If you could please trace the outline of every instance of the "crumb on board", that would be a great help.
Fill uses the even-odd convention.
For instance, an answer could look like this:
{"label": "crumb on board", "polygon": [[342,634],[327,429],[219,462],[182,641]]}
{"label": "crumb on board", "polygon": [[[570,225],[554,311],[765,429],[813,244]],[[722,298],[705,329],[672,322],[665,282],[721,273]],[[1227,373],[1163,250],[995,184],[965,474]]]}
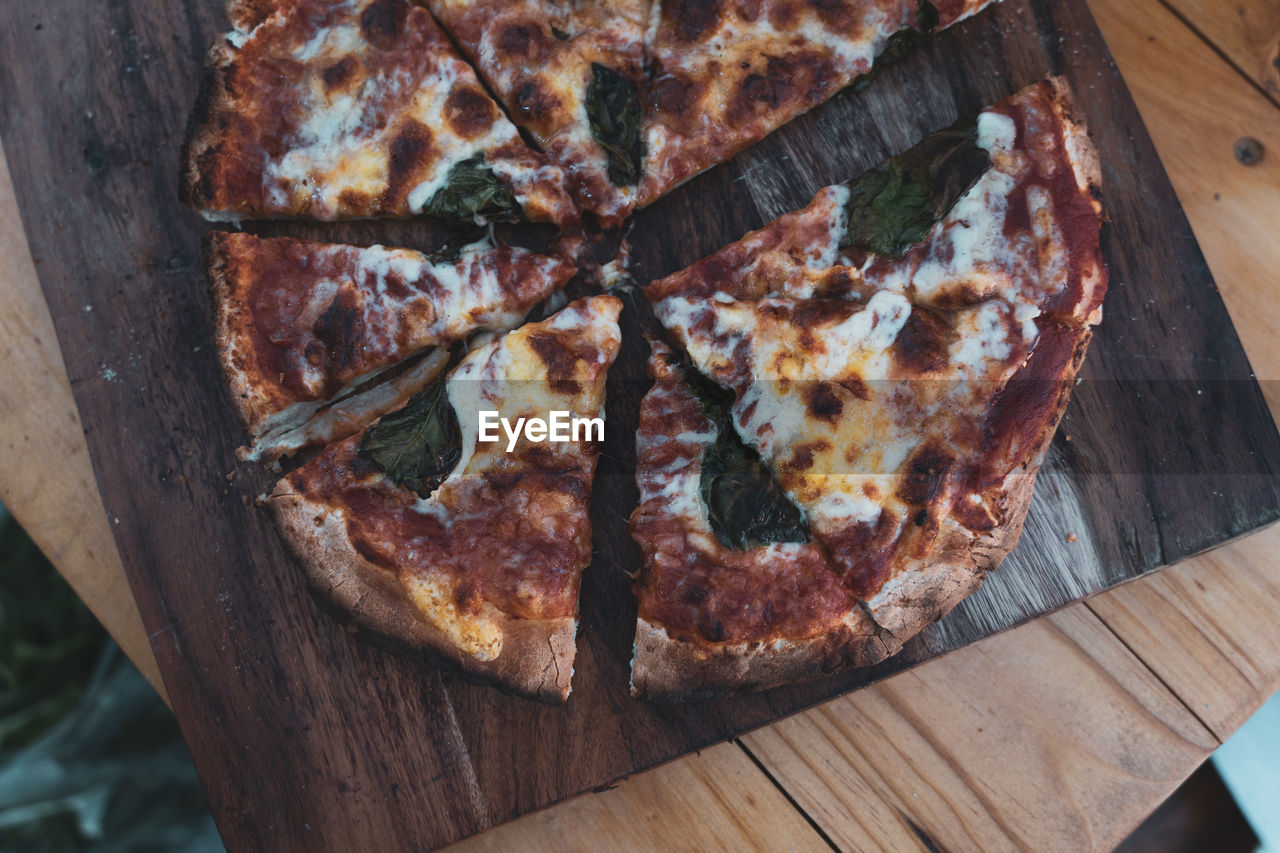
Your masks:
{"label": "crumb on board", "polygon": [[1074,543],[1078,541],[1077,535],[1073,533],[1067,534],[1066,541],[1069,543]]}

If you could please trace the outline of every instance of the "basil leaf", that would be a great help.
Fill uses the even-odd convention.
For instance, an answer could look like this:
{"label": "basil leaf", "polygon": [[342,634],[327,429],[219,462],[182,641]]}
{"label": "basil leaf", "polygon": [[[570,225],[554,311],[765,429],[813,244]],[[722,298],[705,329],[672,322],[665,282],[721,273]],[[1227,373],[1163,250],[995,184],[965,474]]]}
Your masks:
{"label": "basil leaf", "polygon": [[809,542],[810,533],[801,511],[785,494],[756,450],[742,440],[730,419],[733,394],[702,374],[687,357],[673,352],[671,360],[681,371],[686,383],[717,430],[717,439],[703,454],[700,482],[700,496],[707,509],[711,526],[722,545],[735,550],[747,550],[767,544],[785,542]]}
{"label": "basil leaf", "polygon": [[586,106],[591,134],[596,142],[605,150],[608,161],[608,177],[613,184],[619,186],[634,186],[639,182],[643,169],[644,148],[641,133],[641,106],[635,87],[630,80],[609,67],[593,62],[591,80],[588,86]]}
{"label": "basil leaf", "polygon": [[451,168],[444,185],[432,197],[423,210],[424,214],[442,219],[466,221],[475,219],[514,221],[521,218],[521,209],[510,187],[501,181],[485,163],[482,154],[457,163]]}
{"label": "basil leaf", "polygon": [[977,143],[976,127],[943,131],[930,136],[913,148],[868,171],[848,184],[851,194],[846,207],[848,225],[841,243],[841,248],[856,247],[871,252],[897,257],[921,241],[989,167],[989,155]]}
{"label": "basil leaf", "polygon": [[569,33],[558,28],[551,24],[550,30],[555,38],[560,41],[567,41],[571,39],[571,37]]}
{"label": "basil leaf", "polygon": [[934,33],[940,21],[940,15],[936,7],[927,0],[922,0],[917,11],[917,27],[906,27],[892,34],[887,41],[884,48],[874,62],[871,70],[855,79],[851,87],[856,91],[860,91],[865,88],[882,72],[884,68],[901,61],[919,44]]}
{"label": "basil leaf", "polygon": [[743,442],[732,425],[727,420],[721,424],[717,440],[703,453],[700,494],[707,509],[712,528],[723,545],[734,550],[746,550],[773,543],[809,541],[809,529],[797,506],[786,496],[757,452]]}
{"label": "basil leaf", "polygon": [[456,413],[448,398],[445,381],[443,377],[412,397],[403,408],[387,415],[365,431],[359,447],[358,455],[370,461],[397,483],[411,489],[424,498],[429,496],[451,472],[461,458],[461,431]]}

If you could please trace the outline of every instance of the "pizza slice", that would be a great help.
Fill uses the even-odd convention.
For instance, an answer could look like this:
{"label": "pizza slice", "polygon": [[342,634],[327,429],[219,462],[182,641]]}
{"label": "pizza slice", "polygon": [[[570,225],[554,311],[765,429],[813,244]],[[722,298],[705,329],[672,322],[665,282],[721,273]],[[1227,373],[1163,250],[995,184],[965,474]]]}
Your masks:
{"label": "pizza slice", "polygon": [[770,0],[737,3],[676,0],[662,3],[648,37],[652,76],[647,108],[645,171],[637,203],[645,207],[688,179],[734,155],[871,72],[876,62],[899,58],[921,36],[949,27],[986,7],[992,0],[838,0],[803,4]]}
{"label": "pizza slice", "polygon": [[756,451],[740,439],[730,419],[731,396],[697,372],[687,360],[653,338],[649,368],[655,383],[641,402],[637,445],[639,504],[631,518],[631,530],[642,551],[644,567],[636,583],[638,606],[631,688],[635,697],[693,699],[737,689],[760,689],[819,676],[842,666],[871,665],[891,653],[879,630],[844,583],[840,573],[811,532],[802,512],[781,490]]}
{"label": "pizza slice", "polygon": [[398,405],[447,365],[449,344],[462,341],[476,331],[513,329],[539,303],[560,289],[576,273],[573,263],[515,247],[494,247],[483,240],[442,257],[404,249],[317,243],[293,238],[259,238],[249,234],[213,232],[206,241],[218,353],[235,406],[250,435],[251,447],[241,453],[247,458],[270,461],[309,445],[326,443],[351,434],[373,418]]}
{"label": "pizza slice", "polygon": [[529,131],[552,161],[562,166],[579,204],[606,226],[619,225],[633,209],[644,166],[641,94],[648,83],[644,41],[649,19],[650,0],[610,0],[588,3],[568,3],[549,0],[428,0],[429,7],[471,60],[517,124]]}
{"label": "pizza slice", "polygon": [[[808,208],[780,219],[696,265],[647,287],[656,315],[684,347],[696,370],[729,392],[729,422],[746,445],[757,452],[848,593],[868,619],[885,653],[891,653],[973,591],[1017,542],[1039,467],[1064,410],[1094,325],[1100,321],[1107,276],[1099,250],[1098,168],[1084,130],[1072,116],[1069,91],[1053,79],[1026,89],[982,113],[973,126],[946,130],[849,183],[821,191]],[[766,513],[716,513],[704,474],[700,498],[721,546],[741,552]],[[677,622],[663,642],[700,661],[726,653],[716,634]],[[663,570],[656,556],[665,543],[652,527],[634,527],[647,559],[638,585],[643,592]],[[696,613],[705,594],[685,583],[659,588],[663,608],[679,600]],[[741,600],[752,612],[775,609],[791,592],[763,586]],[[756,637],[759,655],[779,655],[793,638],[786,633]],[[645,684],[654,659],[638,646],[632,681]],[[758,486],[743,488],[732,506],[769,505]],[[638,474],[643,489],[659,462],[642,456]],[[679,699],[690,684],[657,694]],[[714,452],[704,451],[701,465],[716,464]],[[856,649],[867,641],[842,638]]]}
{"label": "pizza slice", "polygon": [[184,199],[209,219],[235,221],[243,218],[306,217],[321,219],[432,216],[452,221],[533,220],[565,224],[577,221],[578,210],[565,188],[563,171],[527,146],[425,9],[405,0],[231,0],[228,14],[235,28],[213,47],[184,148],[181,187]]}
{"label": "pizza slice", "polygon": [[579,581],[592,552],[588,502],[603,430],[567,428],[568,442],[527,428],[515,439],[487,440],[484,411],[509,420],[553,418],[556,411],[602,422],[605,376],[619,349],[619,301],[610,295],[576,301],[543,322],[530,323],[470,352],[445,380],[437,381],[370,428],[331,447],[281,480],[266,502],[316,590],[360,629],[400,648],[452,664],[471,677],[544,702],[564,701],[569,693],[574,658]]}

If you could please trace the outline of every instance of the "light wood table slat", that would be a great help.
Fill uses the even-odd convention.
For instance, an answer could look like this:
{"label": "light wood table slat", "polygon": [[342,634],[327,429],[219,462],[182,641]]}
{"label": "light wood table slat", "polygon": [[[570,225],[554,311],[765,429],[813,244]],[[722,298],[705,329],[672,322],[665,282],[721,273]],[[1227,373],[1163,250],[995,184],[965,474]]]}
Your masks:
{"label": "light wood table slat", "polygon": [[1086,609],[1075,606],[952,653],[871,688],[848,695],[743,737],[743,742],[840,847],[855,850],[928,846],[949,850],[1047,849],[1086,850],[1114,846],[1218,744],[1209,731]]}
{"label": "light wood table slat", "polygon": [[[1159,153],[1210,267],[1273,412],[1280,410],[1280,359],[1273,345],[1280,330],[1280,245],[1275,228],[1280,219],[1280,109],[1254,88],[1242,82],[1240,75],[1158,0],[1091,0],[1090,4]],[[1237,139],[1252,136],[1270,147],[1260,164],[1245,166],[1234,156]],[[1258,8],[1269,5],[1269,0],[1252,0],[1240,7]]]}
{"label": "light wood table slat", "polygon": [[[1275,235],[1280,221],[1280,109],[1252,87],[1240,84],[1239,74],[1169,11],[1153,0],[1093,0],[1093,9],[1156,145],[1211,268],[1274,414],[1280,414],[1280,285],[1280,242]],[[1099,595],[1088,604],[1220,738],[1228,737],[1261,702],[1280,689],[1280,636],[1275,629],[1275,612],[1280,593],[1280,528],[1274,527],[1148,578]],[[1272,48],[1280,34],[1280,2],[1259,0],[1229,4],[1174,0],[1172,4],[1229,56],[1236,50],[1229,39],[1215,36],[1229,24],[1247,22],[1251,31],[1269,26]],[[1234,157],[1235,140],[1248,134],[1270,145],[1262,162],[1248,167]]]}
{"label": "light wood table slat", "polygon": [[599,850],[603,845],[629,850],[771,850],[826,851],[831,848],[737,745],[726,742],[624,780],[605,792],[583,795],[450,846],[450,851],[503,851],[517,849],[530,851]]}
{"label": "light wood table slat", "polygon": [[1220,0],[1165,0],[1166,4],[1173,9],[1235,64],[1238,68],[1266,90],[1270,96],[1280,102],[1280,0],[1242,0],[1235,2]]}
{"label": "light wood table slat", "polygon": [[[747,736],[742,742],[841,846],[921,846],[929,836],[951,848],[1011,846],[1102,847],[1118,841],[1280,682],[1280,644],[1271,615],[1280,603],[1280,531],[1269,531],[966,649]],[[1231,153],[1238,135],[1280,140],[1280,114],[1157,0],[1093,0],[1092,6],[1170,173],[1261,379],[1280,377],[1280,363],[1268,351],[1280,321],[1276,275],[1280,255],[1269,224],[1280,220],[1280,158],[1271,150],[1259,168],[1240,167]],[[160,682],[97,495],[80,425],[4,171],[0,173],[0,283],[7,297],[0,311],[0,497],[154,683]],[[738,745],[724,744],[490,831],[458,846],[486,849],[521,843],[538,848],[585,849],[610,839],[638,846],[695,849],[758,846],[821,849],[822,839]],[[1267,68],[1248,63],[1275,43],[1276,0],[1254,0],[1229,7],[1239,23],[1206,0],[1170,0],[1170,4],[1256,81],[1268,87]]]}

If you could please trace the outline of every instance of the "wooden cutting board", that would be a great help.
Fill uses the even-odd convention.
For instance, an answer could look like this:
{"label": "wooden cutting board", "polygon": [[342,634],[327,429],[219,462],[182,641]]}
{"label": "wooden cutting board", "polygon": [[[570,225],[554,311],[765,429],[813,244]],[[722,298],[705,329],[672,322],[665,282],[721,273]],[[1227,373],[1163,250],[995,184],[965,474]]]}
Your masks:
{"label": "wooden cutting board", "polygon": [[[625,695],[634,610],[626,576],[638,559],[624,527],[634,501],[632,428],[643,381],[642,348],[633,334],[610,380],[609,430],[595,495],[596,559],[586,578],[575,695],[563,709],[532,705],[365,645],[347,634],[312,600],[266,519],[249,500],[271,484],[267,471],[236,464],[232,450],[242,439],[218,381],[198,242],[206,226],[176,201],[176,154],[206,47],[225,26],[217,3],[195,7],[145,0],[82,4],[53,0],[37,6],[10,3],[0,14],[0,125],[37,267],[58,331],[108,513],[162,672],[224,837],[234,850],[434,846],[770,720],[962,645],[1265,524],[1280,515],[1280,441],[1199,251],[1129,97],[1081,0],[1012,0],[939,37],[863,93],[846,93],[637,217],[632,235],[641,280],[677,269],[918,139],[1053,72],[1071,80],[1102,159],[1109,224],[1102,234],[1113,287],[1072,404],[1043,472],[1021,545],[977,595],[883,666],[763,695],[669,707],[634,702]],[[274,232],[427,245],[435,237],[425,225],[271,226]]]}

